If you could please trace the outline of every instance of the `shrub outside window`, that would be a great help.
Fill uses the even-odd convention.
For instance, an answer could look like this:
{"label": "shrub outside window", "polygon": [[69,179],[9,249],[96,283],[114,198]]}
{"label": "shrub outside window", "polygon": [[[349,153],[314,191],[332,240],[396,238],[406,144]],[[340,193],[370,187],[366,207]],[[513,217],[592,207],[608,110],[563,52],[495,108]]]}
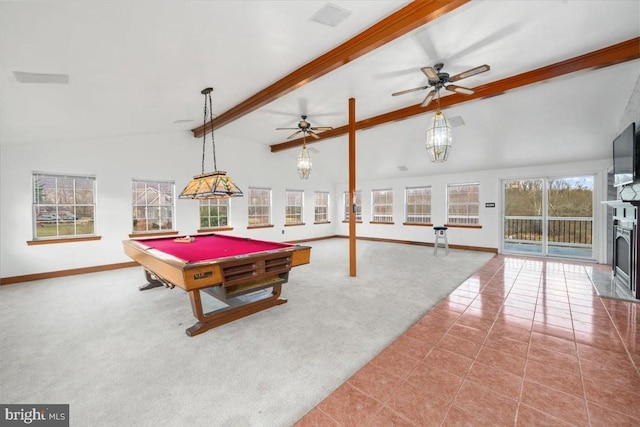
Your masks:
{"label": "shrub outside window", "polygon": [[226,227],[228,226],[229,204],[229,198],[218,198],[214,199],[201,199],[199,212],[200,218],[200,228],[204,229]]}
{"label": "shrub outside window", "polygon": [[372,190],[372,221],[374,222],[393,223],[393,190],[389,189],[384,189],[380,190]]}
{"label": "shrub outside window", "polygon": [[33,230],[34,240],[52,238],[65,238],[81,236],[95,236],[96,182],[95,176],[79,176],[50,174],[34,172],[32,176],[33,181]]}

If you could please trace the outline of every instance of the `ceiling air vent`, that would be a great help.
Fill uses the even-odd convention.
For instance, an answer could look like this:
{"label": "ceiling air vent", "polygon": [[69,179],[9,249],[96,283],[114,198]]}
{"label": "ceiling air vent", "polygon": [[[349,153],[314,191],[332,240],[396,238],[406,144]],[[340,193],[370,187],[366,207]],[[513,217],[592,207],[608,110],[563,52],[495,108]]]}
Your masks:
{"label": "ceiling air vent", "polygon": [[328,26],[335,27],[350,15],[351,11],[332,4],[328,2],[325,6],[318,11],[312,16],[311,20]]}

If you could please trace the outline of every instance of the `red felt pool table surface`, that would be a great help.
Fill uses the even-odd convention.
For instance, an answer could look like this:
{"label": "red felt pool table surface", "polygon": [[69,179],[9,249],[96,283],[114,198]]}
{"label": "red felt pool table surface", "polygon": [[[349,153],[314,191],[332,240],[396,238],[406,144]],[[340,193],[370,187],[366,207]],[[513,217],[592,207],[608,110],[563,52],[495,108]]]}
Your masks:
{"label": "red felt pool table surface", "polygon": [[209,235],[200,235],[194,236],[192,242],[175,242],[173,237],[165,238],[157,238],[146,240],[140,240],[139,243],[175,257],[187,262],[196,262],[244,255],[287,248],[295,246],[290,244],[258,240],[233,236],[229,236],[214,234]]}

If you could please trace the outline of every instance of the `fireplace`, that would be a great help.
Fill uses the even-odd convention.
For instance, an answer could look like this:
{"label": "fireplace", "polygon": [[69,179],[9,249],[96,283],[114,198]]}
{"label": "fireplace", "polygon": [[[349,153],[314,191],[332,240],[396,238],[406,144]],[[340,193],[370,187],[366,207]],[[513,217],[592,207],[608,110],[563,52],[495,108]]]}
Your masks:
{"label": "fireplace", "polygon": [[613,265],[616,285],[630,291],[632,295],[636,295],[635,282],[635,272],[632,267],[634,258],[634,230],[633,225],[622,223],[614,225],[614,233],[615,238],[614,242]]}

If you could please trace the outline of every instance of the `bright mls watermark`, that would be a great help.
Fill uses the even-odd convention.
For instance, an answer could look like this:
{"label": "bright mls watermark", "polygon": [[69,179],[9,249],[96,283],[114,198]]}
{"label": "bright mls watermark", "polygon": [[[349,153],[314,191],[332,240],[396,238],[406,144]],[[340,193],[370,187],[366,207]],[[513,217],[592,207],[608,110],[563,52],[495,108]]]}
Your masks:
{"label": "bright mls watermark", "polygon": [[21,426],[30,425],[38,427],[69,427],[69,404],[0,404],[0,427],[9,426]]}

